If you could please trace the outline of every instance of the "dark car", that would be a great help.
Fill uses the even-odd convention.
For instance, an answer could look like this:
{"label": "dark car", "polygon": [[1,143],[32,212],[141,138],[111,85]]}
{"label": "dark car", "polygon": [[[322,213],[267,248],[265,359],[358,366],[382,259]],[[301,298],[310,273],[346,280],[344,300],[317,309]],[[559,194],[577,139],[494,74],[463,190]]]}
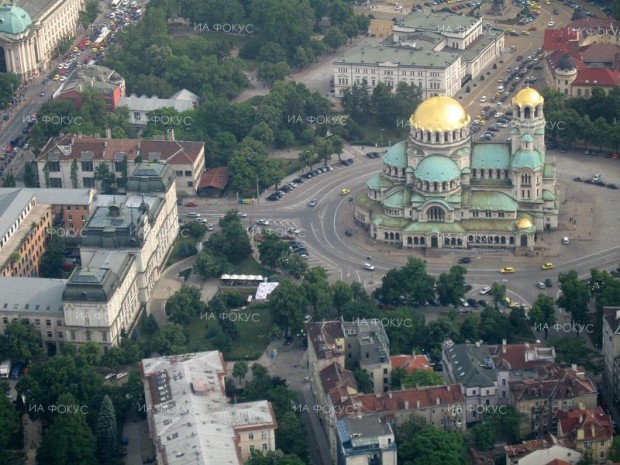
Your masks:
{"label": "dark car", "polygon": [[593,184],[599,186],[605,187],[606,185],[606,183],[600,180],[595,180],[597,181],[593,181]]}
{"label": "dark car", "polygon": [[549,288],[553,287],[553,282],[551,278],[546,278],[544,282],[546,287]]}
{"label": "dark car", "polygon": [[272,194],[267,197],[268,202],[269,201],[279,201],[281,197],[275,193]]}
{"label": "dark car", "polygon": [[10,372],[10,374],[9,378],[15,380],[19,378],[23,373],[24,369],[24,364],[21,362],[17,362],[15,363],[14,363]]}
{"label": "dark car", "polygon": [[469,257],[463,257],[458,260],[459,265],[460,264],[466,264],[471,263],[471,258]]}
{"label": "dark car", "polygon": [[580,176],[577,177],[573,179],[573,180],[577,182],[584,182],[584,178]]}
{"label": "dark car", "polygon": [[482,307],[486,307],[488,304],[486,300],[482,299],[480,300],[478,300],[478,304]]}
{"label": "dark car", "polygon": [[617,185],[613,184],[614,183],[610,183],[606,185],[607,188],[614,189],[618,189]]}
{"label": "dark car", "polygon": [[467,284],[464,285],[465,292],[468,292],[472,290],[474,286]]}
{"label": "dark car", "polygon": [[300,184],[304,182],[304,179],[301,177],[299,177],[294,179],[291,181],[297,184]]}
{"label": "dark car", "polygon": [[468,298],[467,301],[467,302],[471,308],[472,307],[476,308],[478,305],[477,301],[476,300],[472,298]]}
{"label": "dark car", "polygon": [[345,231],[345,235],[348,237],[352,237],[354,233],[354,231],[350,229],[346,229]]}
{"label": "dark car", "polygon": [[436,307],[439,306],[439,302],[434,298],[430,298],[428,302],[429,302],[429,304]]}

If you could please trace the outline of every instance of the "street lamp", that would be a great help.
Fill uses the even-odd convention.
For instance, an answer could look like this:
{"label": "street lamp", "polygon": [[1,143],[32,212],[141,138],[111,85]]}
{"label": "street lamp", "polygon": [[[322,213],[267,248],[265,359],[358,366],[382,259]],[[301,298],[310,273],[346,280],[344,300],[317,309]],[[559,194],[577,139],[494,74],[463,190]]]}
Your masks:
{"label": "street lamp", "polygon": [[259,181],[257,174],[256,175],[256,181],[257,199],[257,203],[261,202],[260,201]]}
{"label": "street lamp", "polygon": [[384,128],[381,128],[381,145],[383,148],[384,144],[384,141],[383,136]]}

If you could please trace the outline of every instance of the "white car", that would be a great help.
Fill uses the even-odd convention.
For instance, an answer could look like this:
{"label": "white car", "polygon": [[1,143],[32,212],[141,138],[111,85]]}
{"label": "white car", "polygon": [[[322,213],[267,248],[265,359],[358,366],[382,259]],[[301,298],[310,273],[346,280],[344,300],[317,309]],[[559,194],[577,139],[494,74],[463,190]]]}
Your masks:
{"label": "white car", "polygon": [[546,287],[545,283],[543,282],[538,282],[537,285],[537,287],[541,289],[545,289]]}
{"label": "white car", "polygon": [[487,101],[487,97],[485,96],[481,96],[480,99],[480,103],[485,103]]}
{"label": "white car", "polygon": [[567,237],[563,237],[562,242],[562,244],[567,245],[569,244],[569,238]]}
{"label": "white car", "polygon": [[121,372],[116,375],[116,379],[119,380],[127,376],[129,374],[126,372]]}
{"label": "white car", "polygon": [[106,375],[105,378],[107,380],[112,379],[110,378],[116,377],[117,374],[115,373],[110,373]]}
{"label": "white car", "polygon": [[189,212],[187,216],[190,218],[199,218],[201,215],[199,213],[193,212]]}
{"label": "white car", "polygon": [[61,76],[59,80],[61,82],[63,82],[67,80],[67,77],[65,76]]}
{"label": "white car", "polygon": [[207,230],[209,231],[213,231],[214,229],[214,225],[212,224],[208,224],[207,226]]}
{"label": "white car", "polygon": [[555,26],[555,22],[554,21],[551,21],[548,23],[548,27],[553,27]]}
{"label": "white car", "polygon": [[207,224],[208,222],[209,221],[205,218],[197,218],[196,222],[203,224]]}
{"label": "white car", "polygon": [[365,270],[372,271],[375,269],[375,266],[369,263],[364,263],[363,267]]}
{"label": "white car", "polygon": [[309,322],[312,320],[312,316],[310,315],[305,315],[304,320],[304,322],[308,323]]}
{"label": "white car", "polygon": [[256,221],[256,224],[264,226],[268,226],[270,224],[268,220],[264,219],[260,219]]}
{"label": "white car", "polygon": [[499,118],[503,116],[503,112],[496,112],[494,115],[495,118]]}
{"label": "white car", "polygon": [[463,298],[459,298],[460,304],[461,306],[465,307],[469,307],[469,303]]}
{"label": "white car", "polygon": [[480,295],[484,295],[488,294],[491,290],[491,287],[488,286],[483,288],[479,291]]}
{"label": "white car", "polygon": [[242,212],[238,212],[237,215],[237,217],[242,218],[246,218],[248,216],[247,213]]}

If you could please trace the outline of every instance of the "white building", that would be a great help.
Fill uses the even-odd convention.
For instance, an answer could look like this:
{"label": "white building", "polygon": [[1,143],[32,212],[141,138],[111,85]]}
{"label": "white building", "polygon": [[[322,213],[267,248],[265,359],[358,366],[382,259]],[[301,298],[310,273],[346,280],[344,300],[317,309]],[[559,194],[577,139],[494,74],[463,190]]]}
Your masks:
{"label": "white building", "polygon": [[239,465],[247,461],[253,450],[264,452],[276,450],[275,431],[277,425],[273,409],[269,401],[264,401],[230,404],[225,393],[225,364],[221,353],[217,351],[204,352],[147,359],[141,361],[141,371],[145,393],[145,409],[151,438],[157,449],[160,464],[173,465]]}
{"label": "white building", "polygon": [[9,2],[0,6],[0,72],[13,72],[23,79],[33,78],[49,69],[49,65],[52,58],[58,51],[59,44],[65,39],[75,37],[77,28],[79,24],[79,12],[84,9],[84,0],[25,0],[19,2],[19,6]]}
{"label": "white building", "polygon": [[553,435],[549,435],[549,439],[539,439],[524,441],[520,444],[503,446],[506,453],[506,465],[525,465],[564,464],[575,465],[581,460],[582,454],[576,450],[562,446]]}
{"label": "white building", "polygon": [[149,114],[154,111],[165,108],[172,108],[181,113],[196,108],[200,97],[185,89],[184,89],[165,99],[154,96],[150,97],[144,96],[139,97],[134,94],[121,97],[118,106],[124,106],[128,107],[129,113],[129,123],[135,126],[146,127],[149,121]]}
{"label": "white building", "polygon": [[349,50],[333,62],[335,95],[342,96],[345,90],[356,84],[360,85],[365,80],[368,88],[373,89],[380,81],[392,89],[402,82],[419,86],[424,100],[433,96],[452,96],[467,82],[480,76],[483,70],[498,60],[504,48],[505,36],[504,31],[490,27],[481,19],[444,12],[417,11],[411,13],[394,24],[392,35],[379,45],[363,45]]}

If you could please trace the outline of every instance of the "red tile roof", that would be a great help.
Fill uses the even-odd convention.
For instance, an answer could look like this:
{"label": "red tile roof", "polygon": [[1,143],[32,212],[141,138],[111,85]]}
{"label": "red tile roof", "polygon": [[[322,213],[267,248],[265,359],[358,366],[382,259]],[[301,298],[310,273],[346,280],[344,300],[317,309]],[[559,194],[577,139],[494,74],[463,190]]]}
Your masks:
{"label": "red tile roof", "polygon": [[553,444],[545,439],[526,440],[519,444],[509,445],[504,446],[504,450],[509,458],[517,457],[521,457],[535,451],[550,448]]}
{"label": "red tile roof", "polygon": [[602,408],[599,407],[595,409],[586,409],[574,408],[566,412],[559,409],[555,416],[559,421],[559,426],[558,431],[563,439],[568,439],[568,443],[573,447],[577,439],[578,430],[583,430],[583,439],[578,440],[591,441],[604,441],[612,439],[613,435],[613,428],[610,416],[604,412]]}
{"label": "red tile roof", "polygon": [[613,44],[594,43],[587,47],[582,54],[582,61],[586,63],[613,63],[620,51],[620,46]]}
{"label": "red tile roof", "polygon": [[393,370],[402,366],[408,374],[416,370],[421,370],[432,371],[433,369],[430,365],[428,358],[424,355],[396,355],[390,357],[391,366]]}
{"label": "red tile roof", "polygon": [[555,358],[551,348],[546,348],[541,344],[508,344],[505,346],[499,345],[490,347],[489,351],[498,370],[532,370],[543,367],[549,366],[554,363]]}
{"label": "red tile roof", "polygon": [[215,188],[221,190],[225,189],[228,184],[229,180],[229,172],[227,167],[218,167],[216,168],[212,168],[203,174],[198,184],[197,189],[210,188]]}
{"label": "red tile roof", "polygon": [[572,86],[579,85],[616,86],[620,85],[620,72],[606,68],[584,68],[578,71],[577,78],[572,82]]}
{"label": "red tile roof", "polygon": [[558,29],[545,29],[544,33],[543,46],[544,51],[552,52],[558,50],[568,52],[570,47],[569,46],[569,41],[577,41],[579,37],[578,31],[570,27]]}
{"label": "red tile roof", "polygon": [[47,160],[50,154],[58,153],[61,161],[65,160],[80,159],[83,152],[93,152],[93,161],[115,161],[115,154],[122,153],[127,154],[128,160],[133,161],[138,155],[142,156],[143,161],[149,161],[151,153],[159,160],[165,161],[170,164],[192,164],[204,150],[204,143],[189,141],[173,141],[130,139],[111,139],[91,137],[82,137],[74,135],[64,135],[49,140],[42,150],[37,161]]}

